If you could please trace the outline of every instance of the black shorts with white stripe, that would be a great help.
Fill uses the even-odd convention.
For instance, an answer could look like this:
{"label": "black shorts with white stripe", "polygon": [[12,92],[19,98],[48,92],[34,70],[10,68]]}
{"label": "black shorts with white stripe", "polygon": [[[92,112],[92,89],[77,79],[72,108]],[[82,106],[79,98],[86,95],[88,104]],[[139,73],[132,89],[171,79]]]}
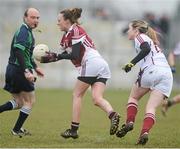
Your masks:
{"label": "black shorts with white stripe", "polygon": [[101,82],[105,84],[106,84],[106,83],[108,79],[106,78],[90,77],[78,77],[78,81],[79,80],[88,84],[92,85],[97,82]]}

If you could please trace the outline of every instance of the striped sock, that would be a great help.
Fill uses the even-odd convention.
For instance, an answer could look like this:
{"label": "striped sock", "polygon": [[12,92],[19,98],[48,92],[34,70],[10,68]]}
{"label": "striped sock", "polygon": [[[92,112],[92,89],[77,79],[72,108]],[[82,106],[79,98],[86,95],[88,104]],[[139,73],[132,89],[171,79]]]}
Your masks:
{"label": "striped sock", "polygon": [[12,110],[18,107],[18,106],[15,100],[13,99],[0,106],[0,113],[3,113],[1,112]]}
{"label": "striped sock", "polygon": [[143,125],[141,133],[141,135],[145,133],[145,132],[149,133],[149,131],[153,126],[155,122],[155,115],[151,113],[146,113],[144,118]]}
{"label": "striped sock", "polygon": [[137,112],[138,105],[132,102],[131,102],[127,104],[127,116],[126,123],[133,122],[134,124],[135,120],[135,119]]}
{"label": "striped sock", "polygon": [[77,131],[79,127],[79,123],[75,122],[71,122],[71,130],[75,132]]}
{"label": "striped sock", "polygon": [[12,108],[12,109],[16,109],[18,106],[18,105],[14,99],[10,100],[9,103],[10,101],[13,107]]}
{"label": "striped sock", "polygon": [[20,111],[20,113],[15,125],[13,129],[15,132],[19,131],[23,125],[25,121],[29,115],[31,111],[31,108],[24,106],[23,106]]}
{"label": "striped sock", "polygon": [[108,119],[112,119],[112,117],[117,113],[113,111],[111,112],[110,112],[108,117],[110,118]]}

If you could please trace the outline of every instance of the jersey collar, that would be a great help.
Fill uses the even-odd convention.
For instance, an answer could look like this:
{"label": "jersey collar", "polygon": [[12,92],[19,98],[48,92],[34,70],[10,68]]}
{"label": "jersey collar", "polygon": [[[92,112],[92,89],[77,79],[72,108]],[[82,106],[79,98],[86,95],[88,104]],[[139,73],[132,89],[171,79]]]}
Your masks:
{"label": "jersey collar", "polygon": [[74,24],[72,24],[68,31],[69,33],[71,31],[76,24],[75,22]]}
{"label": "jersey collar", "polygon": [[71,31],[72,29],[73,31],[73,27],[77,24],[73,23],[75,24],[72,24],[70,28],[69,28],[67,32],[65,32],[65,36],[69,36],[68,35]]}
{"label": "jersey collar", "polygon": [[32,31],[32,29],[25,23],[21,24],[24,25],[28,30]]}

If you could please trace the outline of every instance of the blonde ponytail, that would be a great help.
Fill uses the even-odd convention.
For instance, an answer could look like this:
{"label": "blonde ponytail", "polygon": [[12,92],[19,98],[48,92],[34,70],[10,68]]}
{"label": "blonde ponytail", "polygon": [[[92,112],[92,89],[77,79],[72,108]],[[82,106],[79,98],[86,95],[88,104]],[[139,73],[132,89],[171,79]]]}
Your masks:
{"label": "blonde ponytail", "polygon": [[149,26],[147,31],[146,34],[147,35],[152,39],[155,45],[159,45],[160,44],[158,38],[157,37],[157,33],[154,29]]}
{"label": "blonde ponytail", "polygon": [[145,34],[151,38],[153,40],[154,44],[159,45],[159,42],[157,37],[157,33],[154,29],[150,27],[146,21],[140,20],[135,20],[131,22],[131,24],[133,28],[137,28],[138,29],[140,33],[144,33]]}

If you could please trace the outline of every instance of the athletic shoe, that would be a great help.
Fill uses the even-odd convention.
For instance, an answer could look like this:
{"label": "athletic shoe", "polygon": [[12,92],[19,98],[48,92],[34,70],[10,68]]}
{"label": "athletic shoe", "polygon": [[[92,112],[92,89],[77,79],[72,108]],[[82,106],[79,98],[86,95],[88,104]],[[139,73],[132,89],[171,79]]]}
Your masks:
{"label": "athletic shoe", "polygon": [[131,123],[123,124],[121,128],[116,134],[116,136],[122,138],[120,137],[124,137],[127,133],[128,132],[132,130],[133,130],[133,122],[129,122]]}
{"label": "athletic shoe", "polygon": [[148,141],[148,133],[146,131],[145,133],[141,135],[136,145],[145,145]]}
{"label": "athletic shoe", "polygon": [[27,135],[31,135],[31,133],[25,129],[23,128],[22,128],[18,131],[11,130],[12,135],[17,136],[19,136],[21,138],[23,136]]}
{"label": "athletic shoe", "polygon": [[77,133],[77,131],[72,131],[71,129],[67,129],[65,132],[61,133],[61,135],[63,138],[67,138],[66,139],[71,137],[71,138],[75,139],[79,137]]}
{"label": "athletic shoe", "polygon": [[110,135],[114,135],[116,132],[118,128],[120,119],[120,115],[117,113],[115,113],[113,117],[111,119],[110,134]]}

